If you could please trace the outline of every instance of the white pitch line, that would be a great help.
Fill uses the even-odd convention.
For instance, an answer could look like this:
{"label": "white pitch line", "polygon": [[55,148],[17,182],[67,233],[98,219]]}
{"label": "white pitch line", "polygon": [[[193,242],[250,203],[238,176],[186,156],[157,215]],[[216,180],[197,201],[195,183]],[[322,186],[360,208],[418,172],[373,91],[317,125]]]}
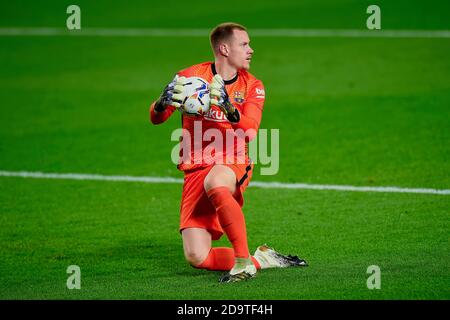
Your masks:
{"label": "white pitch line", "polygon": [[[337,185],[326,185],[295,183],[266,182],[252,181],[249,186],[254,187],[276,189],[295,189],[318,190],[331,190],[342,191],[365,192],[409,193],[426,194],[450,195],[450,189],[407,188],[395,187],[375,187],[359,186]],[[45,179],[83,180],[117,181],[128,182],[157,183],[168,183],[179,184],[183,183],[183,179],[168,177],[149,177],[127,176],[116,176],[93,174],[61,173],[25,172],[27,171],[0,171],[0,176]]]}
{"label": "white pitch line", "polygon": [[[83,28],[80,30],[69,30],[65,28],[35,27],[2,27],[0,30],[0,36],[83,36],[106,37],[206,37],[210,34],[210,29],[176,29],[148,28]],[[255,37],[311,37],[315,38],[320,37],[364,38],[450,38],[450,30],[370,30],[348,29],[250,29],[250,36]]]}

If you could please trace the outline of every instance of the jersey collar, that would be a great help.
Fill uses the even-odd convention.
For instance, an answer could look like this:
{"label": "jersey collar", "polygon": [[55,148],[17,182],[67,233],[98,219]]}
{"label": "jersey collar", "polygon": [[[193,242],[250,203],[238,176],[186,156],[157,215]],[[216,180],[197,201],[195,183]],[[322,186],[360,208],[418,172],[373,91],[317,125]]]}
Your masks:
{"label": "jersey collar", "polygon": [[[238,71],[235,76],[232,79],[228,80],[224,80],[225,85],[228,85],[233,83],[237,81],[239,73]],[[213,62],[211,65],[211,70],[214,76],[215,74],[216,76],[217,72],[215,66],[215,65]]]}

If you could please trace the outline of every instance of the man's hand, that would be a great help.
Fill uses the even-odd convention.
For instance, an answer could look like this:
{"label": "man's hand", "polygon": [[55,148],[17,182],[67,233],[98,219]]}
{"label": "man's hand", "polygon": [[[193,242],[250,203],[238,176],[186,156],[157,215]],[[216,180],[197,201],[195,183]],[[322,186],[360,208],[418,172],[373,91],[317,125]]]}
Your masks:
{"label": "man's hand", "polygon": [[212,82],[210,86],[210,98],[211,96],[210,104],[218,106],[222,111],[230,122],[239,122],[240,118],[239,112],[235,106],[229,101],[229,97],[226,91],[224,81],[220,75],[216,74],[214,77]]}
{"label": "man's hand", "polygon": [[181,108],[181,103],[183,99],[183,92],[184,84],[186,77],[179,77],[177,74],[172,81],[165,87],[161,95],[157,101],[156,101],[154,109],[158,112],[162,112],[170,105],[174,106],[177,108]]}

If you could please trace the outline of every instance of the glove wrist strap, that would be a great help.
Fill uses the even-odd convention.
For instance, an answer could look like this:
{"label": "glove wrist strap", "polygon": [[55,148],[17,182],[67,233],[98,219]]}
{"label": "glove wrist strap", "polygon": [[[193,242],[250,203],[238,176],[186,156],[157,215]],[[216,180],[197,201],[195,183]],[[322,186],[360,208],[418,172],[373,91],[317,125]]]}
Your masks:
{"label": "glove wrist strap", "polygon": [[232,105],[231,102],[227,101],[224,106],[225,112],[225,114],[227,118],[230,122],[236,123],[240,121],[240,114],[237,108]]}
{"label": "glove wrist strap", "polygon": [[168,107],[164,105],[161,100],[157,100],[154,107],[154,110],[158,112],[162,112]]}

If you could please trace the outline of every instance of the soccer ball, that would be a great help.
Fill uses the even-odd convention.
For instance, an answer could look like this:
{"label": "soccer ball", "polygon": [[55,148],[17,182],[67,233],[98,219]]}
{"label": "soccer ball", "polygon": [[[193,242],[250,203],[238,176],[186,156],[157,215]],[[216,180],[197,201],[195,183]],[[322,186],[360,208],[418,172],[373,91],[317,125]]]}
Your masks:
{"label": "soccer ball", "polygon": [[210,95],[209,86],[208,82],[201,78],[197,77],[190,77],[186,79],[184,85],[184,90],[183,92],[185,97],[182,103],[181,110],[184,114],[189,115],[197,116],[202,115],[208,112],[210,107]]}

